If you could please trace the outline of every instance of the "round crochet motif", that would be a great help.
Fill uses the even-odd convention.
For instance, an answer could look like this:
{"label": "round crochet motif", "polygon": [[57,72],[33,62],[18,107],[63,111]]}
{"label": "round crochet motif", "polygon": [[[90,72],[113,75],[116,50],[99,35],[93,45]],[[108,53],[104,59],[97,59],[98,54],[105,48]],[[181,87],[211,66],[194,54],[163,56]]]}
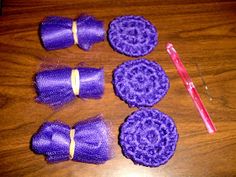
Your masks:
{"label": "round crochet motif", "polygon": [[157,44],[158,42],[158,36],[156,28],[147,20],[140,16],[120,16],[115,19],[110,23],[108,33],[108,39],[113,49],[119,52],[128,56],[136,57],[143,56],[151,52]]}
{"label": "round crochet motif", "polygon": [[122,151],[125,156],[130,159],[136,164],[138,164],[150,167],[157,167],[164,164],[173,156],[175,151],[178,138],[178,133],[174,122],[172,118],[156,109],[144,108],[146,109],[141,109],[131,114],[121,126],[120,131],[119,142],[122,148]]}
{"label": "round crochet motif", "polygon": [[166,94],[169,88],[169,82],[168,77],[165,72],[160,65],[155,62],[150,61],[146,59],[138,59],[134,60],[130,60],[122,64],[116,68],[113,74],[113,82],[115,93],[131,107],[151,107],[162,99]]}

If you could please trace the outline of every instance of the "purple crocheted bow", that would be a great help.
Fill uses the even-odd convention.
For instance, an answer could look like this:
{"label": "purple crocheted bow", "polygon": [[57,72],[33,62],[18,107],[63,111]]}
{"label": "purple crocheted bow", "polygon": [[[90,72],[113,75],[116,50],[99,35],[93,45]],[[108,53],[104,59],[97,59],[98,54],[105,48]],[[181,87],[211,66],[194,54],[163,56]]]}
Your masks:
{"label": "purple crocheted bow", "polygon": [[126,102],[127,102],[129,106],[134,107],[151,107],[162,99],[166,94],[169,88],[169,82],[168,77],[165,72],[160,65],[155,62],[150,61],[146,59],[137,59],[135,60],[130,60],[122,64],[116,68],[113,74],[113,82],[114,88],[116,95]]}
{"label": "purple crocheted bow", "polygon": [[131,159],[134,163],[150,167],[157,167],[166,163],[174,154],[176,146],[178,139],[178,133],[174,122],[172,118],[156,109],[144,108],[146,109],[141,109],[131,114],[121,126],[120,131],[119,142],[122,148],[123,153],[127,158]]}
{"label": "purple crocheted bow", "polygon": [[47,122],[42,125],[38,131],[38,132],[33,135],[31,145],[32,150],[36,153],[45,155],[48,162],[56,162],[65,161],[70,159],[74,161],[89,163],[100,164],[105,162],[111,158],[113,153],[112,152],[111,144],[110,129],[107,124],[101,116],[99,116],[84,121],[78,122],[73,128],[75,132],[73,139],[75,143],[73,157],[70,157],[70,147],[71,139],[70,134],[71,128],[67,125],[60,122]]}
{"label": "purple crocheted bow", "polygon": [[112,48],[120,53],[124,54],[128,56],[136,57],[143,56],[149,53],[154,49],[158,42],[158,36],[156,28],[147,20],[144,18],[140,16],[121,16],[116,18],[110,23],[108,33],[108,38]]}
{"label": "purple crocheted bow", "polygon": [[[72,46],[75,42],[72,30],[73,20],[69,18],[53,16],[48,16],[50,17],[45,18],[40,27],[40,29],[41,39],[44,46],[47,50],[53,50],[65,48]],[[77,19],[76,20],[77,34],[75,34],[77,39],[78,39],[78,46],[84,50],[89,50],[92,45],[105,39],[105,31],[103,27],[103,22],[96,19],[92,16],[86,15],[82,15]]]}

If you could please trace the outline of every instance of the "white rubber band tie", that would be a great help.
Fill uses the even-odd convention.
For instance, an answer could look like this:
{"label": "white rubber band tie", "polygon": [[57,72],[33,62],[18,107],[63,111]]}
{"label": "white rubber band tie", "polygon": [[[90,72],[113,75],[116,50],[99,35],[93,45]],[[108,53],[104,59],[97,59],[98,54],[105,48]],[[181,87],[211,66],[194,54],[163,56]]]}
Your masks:
{"label": "white rubber band tie", "polygon": [[73,159],[74,155],[75,147],[74,134],[75,136],[75,129],[71,129],[70,132],[70,141],[71,139],[70,146],[70,150],[69,151],[70,155],[70,159]]}
{"label": "white rubber band tie", "polygon": [[74,44],[78,44],[78,40],[77,29],[77,22],[75,21],[73,21],[72,26],[72,30],[74,42]]}
{"label": "white rubber band tie", "polygon": [[72,69],[71,76],[71,82],[72,88],[74,95],[78,96],[80,91],[80,77],[78,69]]}

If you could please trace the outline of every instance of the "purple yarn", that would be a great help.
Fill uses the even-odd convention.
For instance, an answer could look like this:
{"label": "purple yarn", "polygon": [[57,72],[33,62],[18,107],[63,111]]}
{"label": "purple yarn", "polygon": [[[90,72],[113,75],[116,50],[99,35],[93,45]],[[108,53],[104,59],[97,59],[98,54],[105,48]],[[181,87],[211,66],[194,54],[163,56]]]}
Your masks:
{"label": "purple yarn", "polygon": [[[65,48],[69,47],[73,45],[74,45],[74,40],[72,30],[72,26],[73,20],[69,18],[53,16],[50,16],[45,18],[40,27],[41,39],[44,46],[47,50],[53,50]],[[86,15],[82,15],[76,20],[77,24],[77,25],[78,46],[84,50],[89,50],[92,45],[105,39],[105,32],[103,28],[103,22],[95,19],[94,17]]]}
{"label": "purple yarn", "polygon": [[134,60],[130,60],[122,64],[115,69],[113,75],[113,82],[115,93],[131,107],[151,107],[162,99],[166,94],[170,86],[168,77],[165,72],[160,65],[155,62],[150,61],[146,59],[138,59]]}
{"label": "purple yarn", "polygon": [[138,164],[150,167],[157,167],[166,163],[173,156],[176,149],[178,138],[178,133],[174,122],[172,118],[156,109],[152,109],[144,108],[146,109],[141,109],[131,114],[121,126],[120,131],[119,140],[120,146],[121,144],[123,154],[128,158],[132,160],[136,164]]}
{"label": "purple yarn", "polygon": [[[75,149],[74,156],[72,160],[75,161],[88,163],[99,164],[104,163],[108,160],[112,158],[112,151],[110,139],[110,130],[108,126],[101,116],[96,117],[78,123],[72,128],[76,130],[75,131],[74,142],[75,140]],[[31,141],[31,149],[36,153],[45,155],[47,161],[52,163],[55,162],[65,161],[70,159],[70,155],[69,151],[70,147],[70,127],[67,125],[60,122],[45,122],[40,128],[37,133],[34,134]]]}
{"label": "purple yarn", "polygon": [[[36,74],[35,83],[36,89],[38,95],[36,99],[37,101],[43,103],[48,104],[53,107],[58,107],[63,105],[71,101],[76,97],[73,92],[71,84],[71,76],[72,68],[61,68],[63,69],[48,70],[40,72]],[[78,67],[80,78],[80,88],[79,97],[82,98],[98,99],[101,98],[104,92],[104,69]]]}
{"label": "purple yarn", "polygon": [[121,16],[116,18],[110,23],[108,33],[108,38],[112,48],[120,53],[124,54],[128,56],[136,57],[143,56],[149,53],[154,49],[158,42],[158,36],[157,31],[154,25],[153,25],[147,20],[141,16],[135,16],[132,15],[128,16]]}

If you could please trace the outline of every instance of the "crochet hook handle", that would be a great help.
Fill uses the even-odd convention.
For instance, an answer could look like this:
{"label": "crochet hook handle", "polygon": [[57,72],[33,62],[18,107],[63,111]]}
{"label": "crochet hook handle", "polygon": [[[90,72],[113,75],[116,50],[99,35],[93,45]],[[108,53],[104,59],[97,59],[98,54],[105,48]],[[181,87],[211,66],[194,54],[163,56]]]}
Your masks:
{"label": "crochet hook handle", "polygon": [[198,110],[205,125],[209,133],[213,133],[216,132],[216,128],[213,123],[208,112],[207,111],[196,89],[181,60],[178,55],[178,54],[171,43],[168,43],[166,47],[166,49],[172,60],[180,76],[183,81],[185,86],[191,97],[195,105]]}

